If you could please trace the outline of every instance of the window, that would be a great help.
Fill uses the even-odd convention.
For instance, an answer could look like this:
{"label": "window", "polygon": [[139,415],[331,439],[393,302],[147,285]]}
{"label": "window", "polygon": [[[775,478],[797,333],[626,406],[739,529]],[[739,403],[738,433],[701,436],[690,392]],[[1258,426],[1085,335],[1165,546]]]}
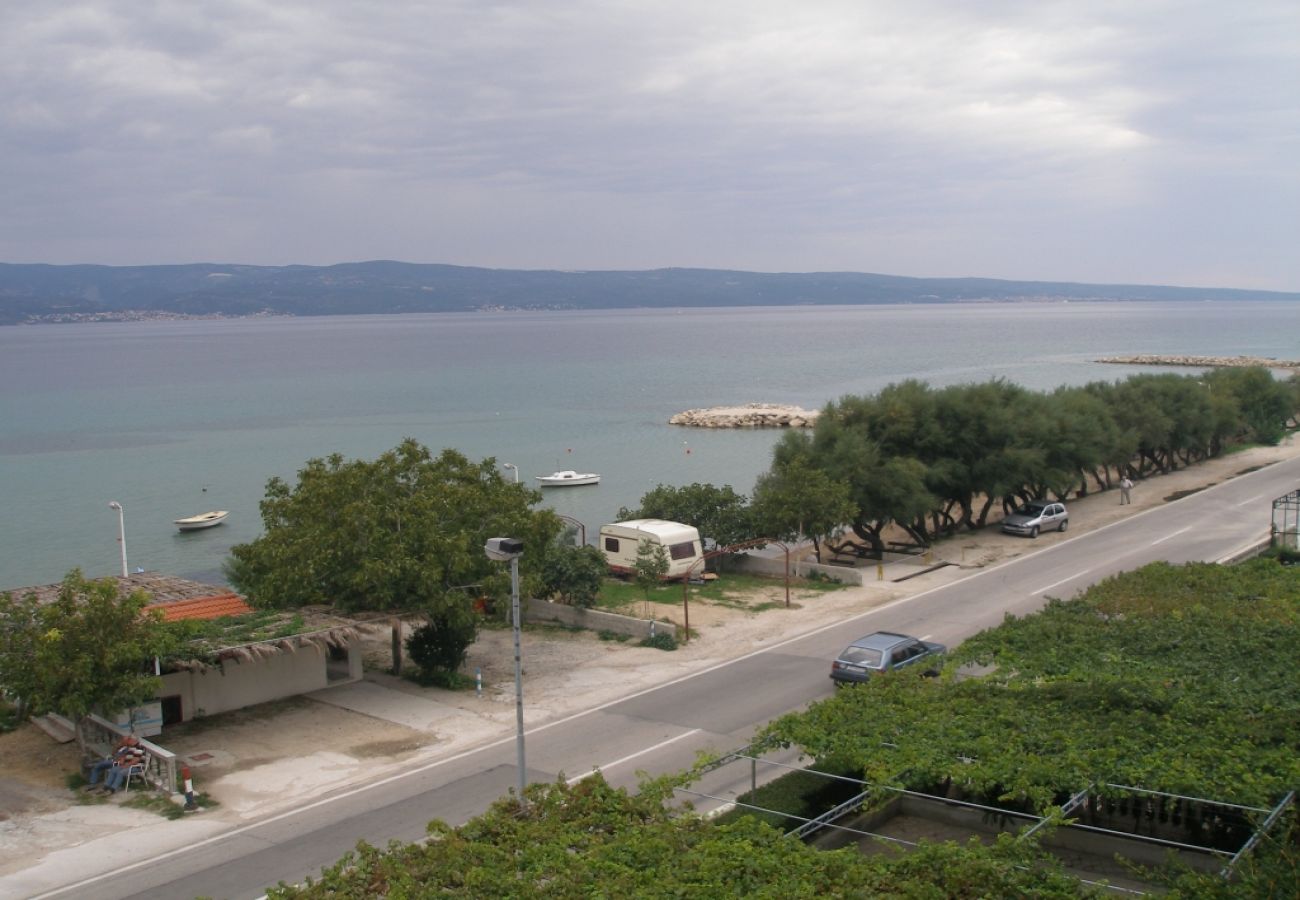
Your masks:
{"label": "window", "polygon": [[669,548],[669,553],[672,560],[680,560],[693,558],[696,555],[693,542],[688,541],[671,545]]}
{"label": "window", "polygon": [[619,551],[619,541],[617,538],[606,536],[604,540],[604,549],[609,552],[616,553]]}

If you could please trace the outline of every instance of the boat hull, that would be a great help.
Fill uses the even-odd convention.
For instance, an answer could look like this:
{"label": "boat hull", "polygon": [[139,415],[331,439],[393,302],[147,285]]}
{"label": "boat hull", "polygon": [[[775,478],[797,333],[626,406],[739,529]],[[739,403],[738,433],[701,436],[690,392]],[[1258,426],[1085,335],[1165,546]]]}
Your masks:
{"label": "boat hull", "polygon": [[212,511],[206,513],[174,520],[174,524],[183,532],[200,530],[214,527],[223,523],[228,515],[228,511]]}
{"label": "boat hull", "polygon": [[578,473],[574,471],[562,471],[546,476],[535,476],[540,485],[544,487],[589,485],[599,483],[601,475],[594,473]]}

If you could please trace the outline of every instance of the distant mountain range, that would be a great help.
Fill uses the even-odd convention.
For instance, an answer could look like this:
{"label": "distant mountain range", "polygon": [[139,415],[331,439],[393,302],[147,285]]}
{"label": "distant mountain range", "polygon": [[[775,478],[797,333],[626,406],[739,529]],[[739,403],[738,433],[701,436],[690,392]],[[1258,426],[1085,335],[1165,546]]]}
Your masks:
{"label": "distant mountain range", "polygon": [[0,264],[0,324],[194,316],[394,314],[509,309],[545,310],[668,307],[705,307],[1059,300],[1157,301],[1192,300],[1300,300],[1300,293],[1185,287],[1016,281],[975,278],[918,278],[849,272],[775,273],[676,268],[636,271],[507,270],[373,260],[327,266],[267,266],[200,264],[147,266]]}

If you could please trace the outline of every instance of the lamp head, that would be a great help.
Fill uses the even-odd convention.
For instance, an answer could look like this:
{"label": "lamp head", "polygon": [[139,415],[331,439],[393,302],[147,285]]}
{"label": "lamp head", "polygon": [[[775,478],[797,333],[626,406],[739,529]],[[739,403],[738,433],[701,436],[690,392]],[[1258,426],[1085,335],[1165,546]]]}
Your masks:
{"label": "lamp head", "polygon": [[121,511],[123,507],[118,501],[110,501],[109,506],[112,509],[116,510]]}
{"label": "lamp head", "polygon": [[499,537],[488,539],[484,549],[489,559],[496,561],[508,561],[519,557],[523,553],[524,545],[522,540],[512,538]]}

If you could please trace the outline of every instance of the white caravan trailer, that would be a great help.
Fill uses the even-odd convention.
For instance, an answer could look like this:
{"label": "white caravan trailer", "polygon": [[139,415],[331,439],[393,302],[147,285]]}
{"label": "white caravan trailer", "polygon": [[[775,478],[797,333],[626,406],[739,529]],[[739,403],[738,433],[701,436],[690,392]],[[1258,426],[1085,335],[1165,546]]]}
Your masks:
{"label": "white caravan trailer", "polygon": [[670,564],[666,578],[677,579],[685,577],[692,568],[697,575],[704,570],[700,561],[703,551],[700,535],[695,527],[675,522],[657,519],[636,519],[601,526],[599,536],[599,544],[611,571],[621,574],[634,574],[640,542],[645,539],[666,549]]}

